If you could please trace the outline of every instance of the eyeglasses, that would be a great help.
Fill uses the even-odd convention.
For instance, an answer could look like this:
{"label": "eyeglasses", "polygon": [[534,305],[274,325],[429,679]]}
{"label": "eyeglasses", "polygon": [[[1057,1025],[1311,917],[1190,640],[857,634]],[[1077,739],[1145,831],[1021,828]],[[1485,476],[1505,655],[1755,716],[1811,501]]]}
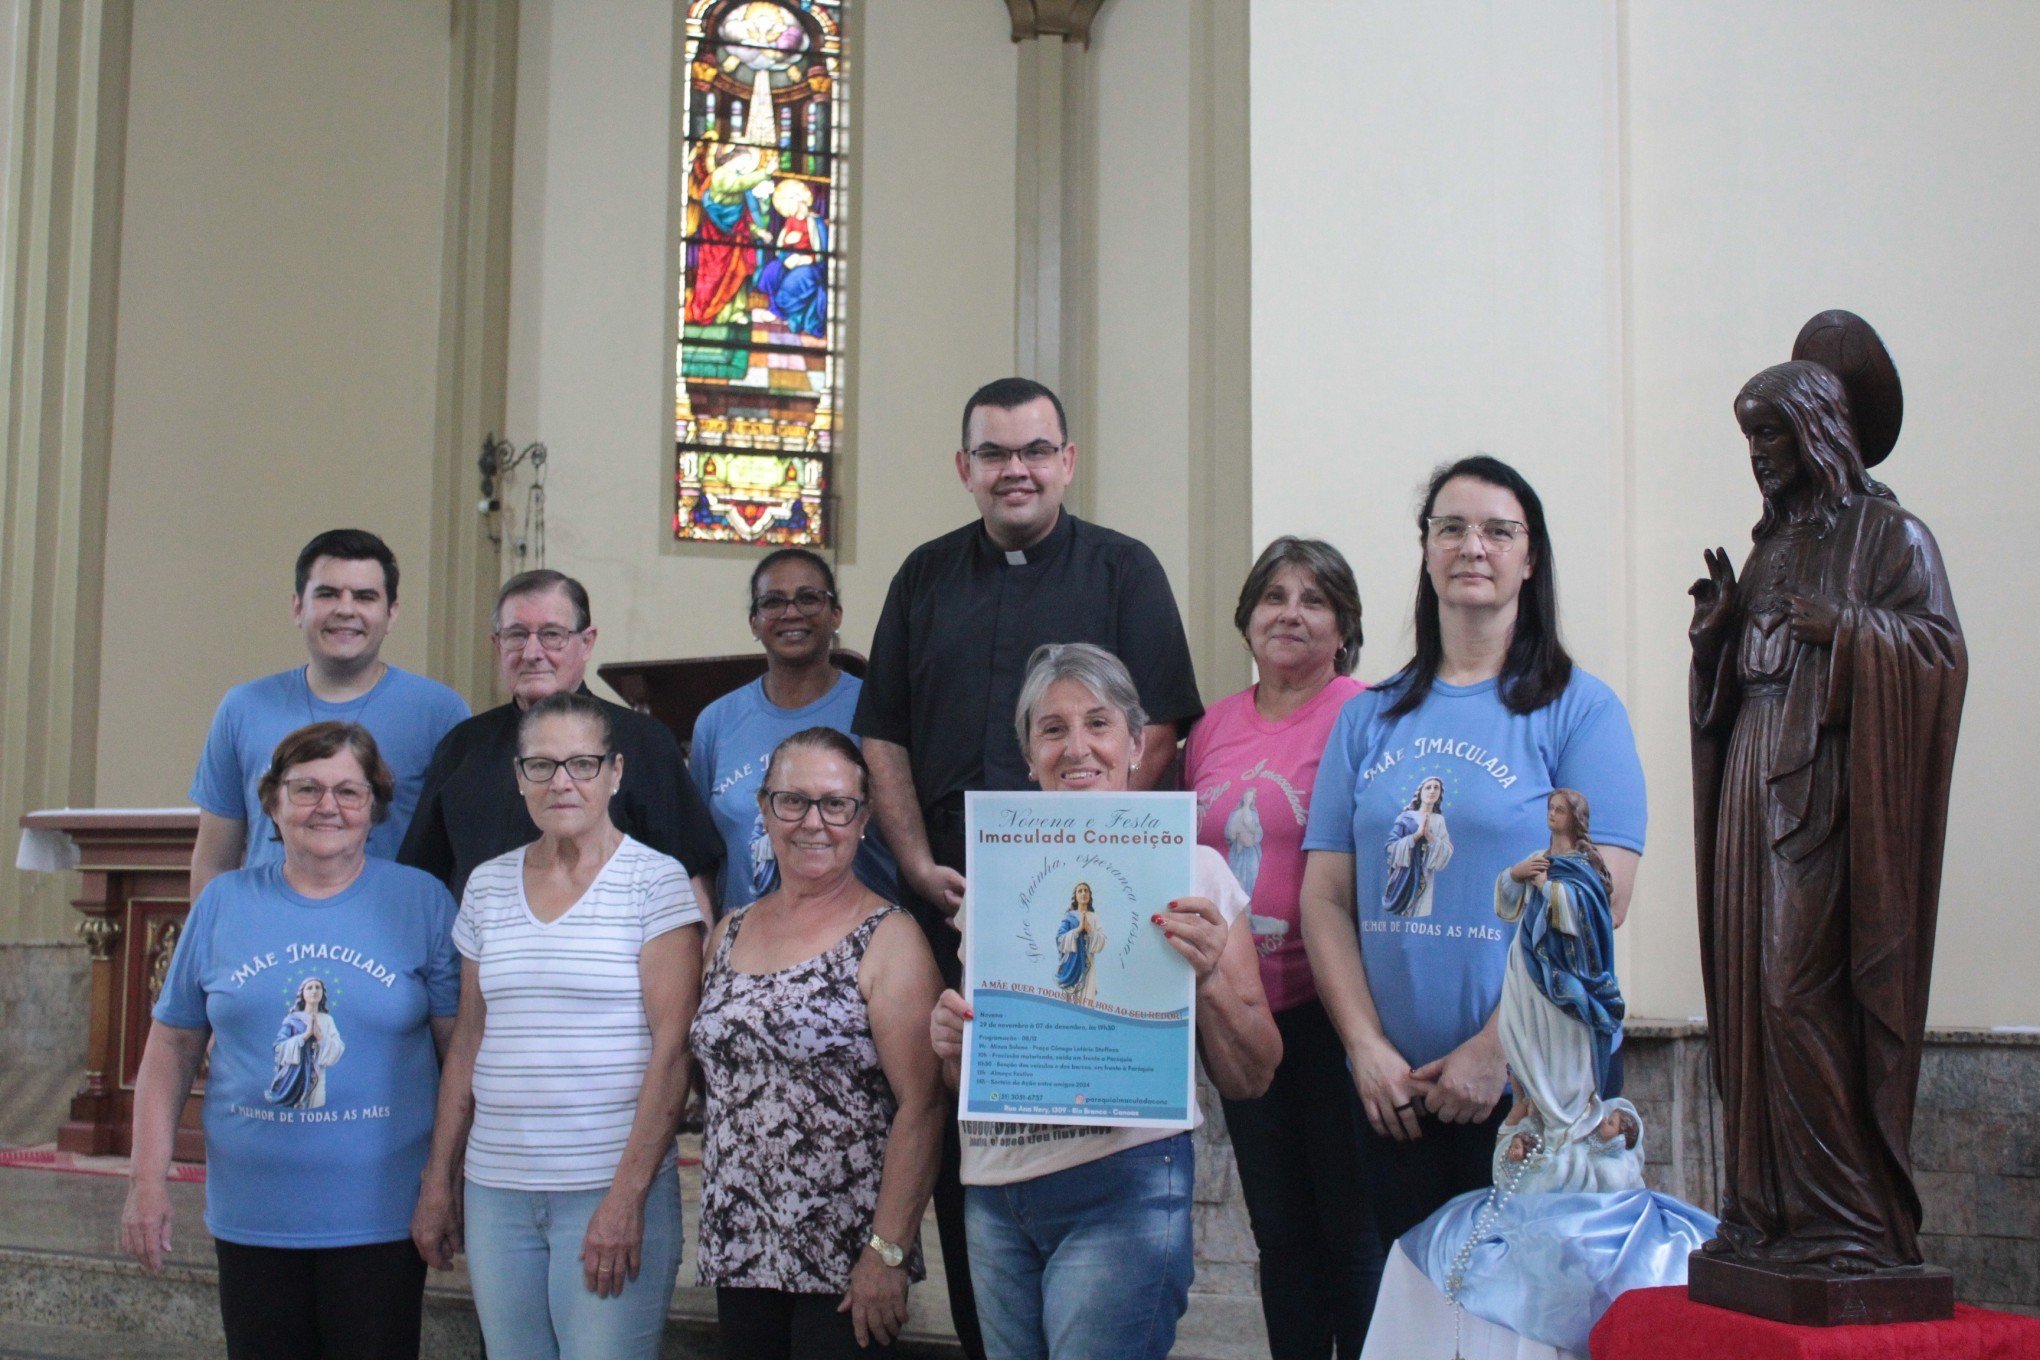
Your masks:
{"label": "eyeglasses", "polygon": [[564,766],[571,780],[583,783],[596,777],[609,758],[608,754],[580,754],[561,759],[542,757],[517,757],[515,764],[525,779],[532,784],[549,784],[557,770]]}
{"label": "eyeglasses", "polygon": [[1030,467],[1042,467],[1062,452],[1066,445],[1040,440],[1017,449],[987,444],[970,450],[968,456],[981,466],[988,468],[1002,467],[1017,459]]}
{"label": "eyeglasses", "polygon": [[571,640],[586,631],[556,626],[546,626],[534,631],[520,627],[501,629],[493,635],[499,648],[507,654],[521,653],[533,636],[537,637],[543,650],[548,653],[557,653],[563,650]]}
{"label": "eyeglasses", "polygon": [[285,781],[284,788],[291,804],[302,807],[314,807],[320,804],[328,793],[332,795],[337,806],[343,810],[358,811],[368,806],[373,796],[370,788],[362,784],[350,783],[329,786],[311,779]]}
{"label": "eyeglasses", "polygon": [[841,795],[832,795],[815,798],[794,791],[765,791],[765,801],[775,817],[784,822],[795,823],[803,821],[810,806],[818,809],[823,823],[838,828],[852,823],[867,800]]}
{"label": "eyeglasses", "polygon": [[1497,551],[1507,551],[1528,536],[1528,526],[1522,522],[1509,519],[1493,518],[1475,523],[1457,516],[1431,516],[1426,519],[1429,541],[1433,544],[1447,549],[1460,547],[1470,534],[1480,538],[1488,547]]}
{"label": "eyeglasses", "polygon": [[772,593],[753,599],[752,613],[767,617],[785,614],[790,609],[804,616],[818,614],[835,603],[836,597],[833,592],[811,588],[803,588],[790,596],[779,593]]}

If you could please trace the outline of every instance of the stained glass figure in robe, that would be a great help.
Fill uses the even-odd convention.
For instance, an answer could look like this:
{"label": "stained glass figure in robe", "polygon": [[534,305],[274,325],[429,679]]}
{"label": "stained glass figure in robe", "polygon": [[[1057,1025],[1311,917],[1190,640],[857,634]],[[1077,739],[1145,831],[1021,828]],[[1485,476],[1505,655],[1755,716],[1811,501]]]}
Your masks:
{"label": "stained glass figure in robe", "polygon": [[842,230],[845,168],[838,144],[844,132],[842,12],[846,0],[696,0],[688,6],[686,175],[676,363],[676,537],[768,544],[825,543],[830,453],[841,381],[843,318]]}

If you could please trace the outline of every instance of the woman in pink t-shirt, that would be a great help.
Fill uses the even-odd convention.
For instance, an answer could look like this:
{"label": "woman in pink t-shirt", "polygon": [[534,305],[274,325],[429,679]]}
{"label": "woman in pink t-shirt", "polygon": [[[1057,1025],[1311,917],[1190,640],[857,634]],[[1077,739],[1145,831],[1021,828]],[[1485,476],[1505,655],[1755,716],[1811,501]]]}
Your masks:
{"label": "woman in pink t-shirt", "polygon": [[1234,618],[1258,667],[1258,683],[1213,705],[1191,732],[1185,751],[1186,780],[1198,797],[1200,840],[1222,854],[1250,897],[1251,926],[1267,997],[1283,1038],[1284,1056],[1266,1096],[1223,1103],[1260,1257],[1261,1295],[1273,1360],[1321,1359],[1335,1347],[1341,1360],[1357,1357],[1365,1337],[1384,1255],[1362,1190],[1356,1123],[1342,1044],[1317,998],[1299,926],[1298,901],[1305,858],[1302,841],[1319,760],[1339,710],[1363,685],[1351,678],[1362,644],[1361,603],[1351,569],[1336,547],[1287,536],[1273,541],[1250,570]]}

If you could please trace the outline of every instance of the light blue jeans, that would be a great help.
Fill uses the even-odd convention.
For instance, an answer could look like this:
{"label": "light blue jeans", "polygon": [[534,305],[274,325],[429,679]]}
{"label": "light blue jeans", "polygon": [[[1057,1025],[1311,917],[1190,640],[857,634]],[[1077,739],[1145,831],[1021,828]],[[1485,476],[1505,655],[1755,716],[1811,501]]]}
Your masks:
{"label": "light blue jeans", "polygon": [[1192,1140],[1187,1132],[1015,1185],[965,1187],[970,1269],[987,1351],[992,1360],[1164,1360],[1171,1348],[1193,1276],[1191,1199],[1194,1176]]}
{"label": "light blue jeans", "polygon": [[465,1188],[465,1243],[473,1295],[490,1360],[648,1360],[657,1356],[682,1254],[682,1218],[677,1168],[670,1164],[655,1177],[646,1200],[640,1274],[621,1294],[602,1299],[586,1288],[580,1254],[589,1220],[606,1190],[546,1192],[496,1189],[468,1183]]}

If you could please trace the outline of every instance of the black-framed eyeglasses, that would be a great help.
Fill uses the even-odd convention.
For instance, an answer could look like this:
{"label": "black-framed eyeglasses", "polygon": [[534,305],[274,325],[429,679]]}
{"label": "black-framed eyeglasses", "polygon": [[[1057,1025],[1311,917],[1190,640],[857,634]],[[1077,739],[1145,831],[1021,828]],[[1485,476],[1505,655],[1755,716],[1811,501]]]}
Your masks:
{"label": "black-framed eyeglasses", "polygon": [[1476,522],[1456,516],[1430,516],[1426,521],[1429,541],[1443,548],[1456,548],[1462,545],[1470,534],[1479,538],[1491,549],[1505,551],[1528,538],[1528,526],[1520,521],[1502,518],[1491,518]]}
{"label": "black-framed eyeglasses", "polygon": [[753,614],[766,617],[783,615],[790,609],[804,616],[817,615],[836,603],[835,592],[813,588],[803,588],[790,595],[775,592],[754,598],[752,605]]}
{"label": "black-framed eyeglasses", "polygon": [[329,785],[308,778],[285,781],[283,786],[290,803],[302,807],[317,807],[329,792],[340,809],[351,811],[358,811],[368,806],[374,796],[368,786],[356,783]]}
{"label": "black-framed eyeglasses", "polygon": [[1019,448],[1010,448],[989,444],[981,445],[970,450],[968,456],[979,465],[986,467],[1002,467],[1016,459],[1031,467],[1044,466],[1063,451],[1068,445],[1039,440]]}
{"label": "black-framed eyeglasses", "polygon": [[514,655],[522,652],[533,637],[537,638],[543,650],[549,653],[557,653],[563,650],[571,640],[581,635],[585,629],[570,629],[554,624],[535,630],[518,627],[499,629],[493,636],[498,646],[503,652]]}
{"label": "black-framed eyeglasses", "polygon": [[855,820],[867,800],[843,795],[830,795],[817,798],[786,790],[767,790],[762,796],[776,819],[789,823],[798,823],[804,820],[810,807],[816,808],[825,824],[838,827],[847,826]]}
{"label": "black-framed eyeglasses", "polygon": [[515,758],[515,764],[524,778],[532,784],[549,784],[558,769],[564,766],[570,779],[578,783],[590,780],[597,776],[611,755],[606,754],[577,754],[561,759],[536,756]]}

